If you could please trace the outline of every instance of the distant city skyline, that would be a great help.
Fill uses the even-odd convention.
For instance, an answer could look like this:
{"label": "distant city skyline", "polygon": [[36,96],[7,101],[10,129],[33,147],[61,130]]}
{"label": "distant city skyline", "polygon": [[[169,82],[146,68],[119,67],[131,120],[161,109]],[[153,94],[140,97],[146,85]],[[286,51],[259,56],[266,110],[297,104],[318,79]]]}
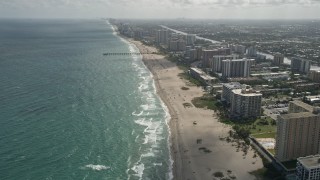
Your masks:
{"label": "distant city skyline", "polygon": [[45,0],[0,0],[0,18],[98,18],[102,17],[119,18],[136,18],[140,19],[145,18],[169,19],[180,18],[209,19],[320,19],[320,0],[161,0],[137,0],[133,1],[129,0]]}

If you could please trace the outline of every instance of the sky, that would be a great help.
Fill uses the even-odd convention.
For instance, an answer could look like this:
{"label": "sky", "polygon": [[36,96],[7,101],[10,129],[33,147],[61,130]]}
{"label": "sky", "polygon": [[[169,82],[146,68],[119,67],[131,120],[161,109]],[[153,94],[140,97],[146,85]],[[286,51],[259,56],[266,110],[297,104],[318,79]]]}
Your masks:
{"label": "sky", "polygon": [[112,18],[127,18],[150,19],[154,18],[161,19],[189,18],[198,19],[320,19],[320,0],[0,0],[0,18],[99,18],[103,17]]}

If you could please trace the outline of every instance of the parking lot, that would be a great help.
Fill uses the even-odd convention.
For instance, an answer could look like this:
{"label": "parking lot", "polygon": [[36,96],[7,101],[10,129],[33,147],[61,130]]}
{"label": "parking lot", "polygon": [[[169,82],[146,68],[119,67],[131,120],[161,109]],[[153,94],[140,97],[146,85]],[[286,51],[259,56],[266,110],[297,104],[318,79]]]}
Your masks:
{"label": "parking lot", "polygon": [[288,104],[277,104],[273,105],[269,105],[265,106],[262,107],[264,111],[264,113],[265,115],[270,117],[275,120],[276,120],[278,115],[287,113],[288,111]]}

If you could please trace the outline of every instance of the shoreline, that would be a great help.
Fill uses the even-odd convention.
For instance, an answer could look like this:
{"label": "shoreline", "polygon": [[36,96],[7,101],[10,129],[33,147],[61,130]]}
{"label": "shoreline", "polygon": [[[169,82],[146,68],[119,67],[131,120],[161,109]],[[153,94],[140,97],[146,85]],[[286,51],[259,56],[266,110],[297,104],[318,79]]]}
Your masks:
{"label": "shoreline", "polygon": [[[173,179],[189,180],[197,179],[201,180],[212,179],[221,179],[214,176],[216,172],[223,173],[225,177],[240,179],[256,179],[256,177],[249,173],[263,167],[262,161],[259,157],[255,157],[253,148],[249,149],[248,153],[244,155],[242,151],[239,151],[234,143],[229,143],[222,139],[228,137],[228,133],[231,127],[220,122],[215,112],[211,110],[200,109],[193,106],[185,108],[184,103],[191,103],[192,99],[196,97],[201,97],[204,93],[200,87],[192,86],[185,80],[177,76],[184,71],[178,68],[176,64],[166,59],[164,55],[154,54],[149,52],[159,52],[155,47],[145,45],[140,42],[123,36],[117,33],[117,35],[137,47],[142,54],[142,60],[144,64],[152,74],[156,88],[156,92],[168,109],[171,118],[168,123],[169,127],[169,147],[171,158],[173,160],[172,169]],[[203,150],[203,148],[210,150],[209,154]],[[181,87],[188,87],[188,90],[182,90]],[[196,120],[196,126],[194,123]]]}
{"label": "shoreline", "polygon": [[[152,67],[150,67],[145,58],[145,57],[146,56],[141,54],[141,57],[142,61],[145,66],[150,72],[152,75],[156,93],[159,97],[161,101],[163,107],[168,114],[168,120],[166,120],[166,123],[168,127],[168,148],[170,155],[170,167],[171,173],[169,170],[169,178],[173,179],[177,179],[177,177],[181,177],[182,173],[181,170],[177,170],[177,162],[179,162],[180,156],[175,154],[175,149],[178,149],[178,146],[176,146],[179,142],[173,142],[173,138],[176,141],[178,139],[173,137],[177,134],[172,132],[174,127],[176,130],[176,124],[174,120],[176,116],[176,114],[174,110],[170,105],[167,100],[164,93],[161,90],[161,86],[158,80],[158,76]],[[111,26],[115,33],[114,34],[127,43],[132,45],[136,47],[139,51],[141,53],[141,49],[139,45],[136,44],[137,40],[136,42],[129,38],[122,35],[117,31],[117,27],[111,24],[108,24]]]}
{"label": "shoreline", "polygon": [[[178,133],[177,122],[177,114],[173,107],[170,104],[167,97],[166,98],[165,91],[161,88],[161,84],[159,82],[159,78],[154,68],[149,64],[145,54],[143,54],[141,59],[143,63],[150,72],[152,74],[155,87],[156,94],[157,94],[167,110],[168,110],[169,116],[169,120],[165,123],[167,123],[169,132],[167,133],[169,134],[168,141],[168,147],[170,155],[172,177],[170,178],[175,179],[181,179],[178,177],[182,177],[181,164],[181,158],[180,153],[176,152],[180,152],[178,144],[179,144],[178,139],[176,137]],[[130,44],[134,45],[139,51],[141,54],[144,50],[140,48],[142,47],[136,42],[138,42],[142,43],[139,41],[135,41],[118,33],[115,27],[113,27],[114,30],[119,37]],[[156,52],[158,52],[157,48],[156,50],[155,48]]]}

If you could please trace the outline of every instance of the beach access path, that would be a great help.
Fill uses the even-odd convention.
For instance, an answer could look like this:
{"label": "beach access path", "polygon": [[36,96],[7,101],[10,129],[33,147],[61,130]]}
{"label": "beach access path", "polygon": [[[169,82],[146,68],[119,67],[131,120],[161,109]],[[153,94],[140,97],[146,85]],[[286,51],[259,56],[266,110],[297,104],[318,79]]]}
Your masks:
{"label": "beach access path", "polygon": [[[219,122],[217,116],[213,110],[200,109],[193,106],[189,107],[185,107],[182,103],[188,103],[192,104],[191,100],[196,97],[200,97],[205,93],[201,87],[193,86],[185,80],[177,76],[184,71],[178,68],[175,63],[166,60],[164,56],[159,54],[153,54],[150,52],[158,52],[155,47],[147,46],[138,41],[127,39],[137,47],[143,55],[143,61],[148,68],[153,74],[158,94],[167,106],[170,112],[171,120],[169,123],[171,134],[171,153],[174,161],[173,168],[174,179],[188,180],[204,180],[221,179],[215,177],[213,173],[222,172],[225,177],[235,177],[240,180],[244,180],[257,179],[248,172],[263,168],[262,159],[258,156],[254,158],[254,151],[250,148],[246,156],[241,150],[237,152],[237,148],[221,138],[227,137],[231,127]],[[208,153],[203,151],[203,148],[209,149],[212,152]],[[182,90],[181,87],[188,87],[188,90]]]}

